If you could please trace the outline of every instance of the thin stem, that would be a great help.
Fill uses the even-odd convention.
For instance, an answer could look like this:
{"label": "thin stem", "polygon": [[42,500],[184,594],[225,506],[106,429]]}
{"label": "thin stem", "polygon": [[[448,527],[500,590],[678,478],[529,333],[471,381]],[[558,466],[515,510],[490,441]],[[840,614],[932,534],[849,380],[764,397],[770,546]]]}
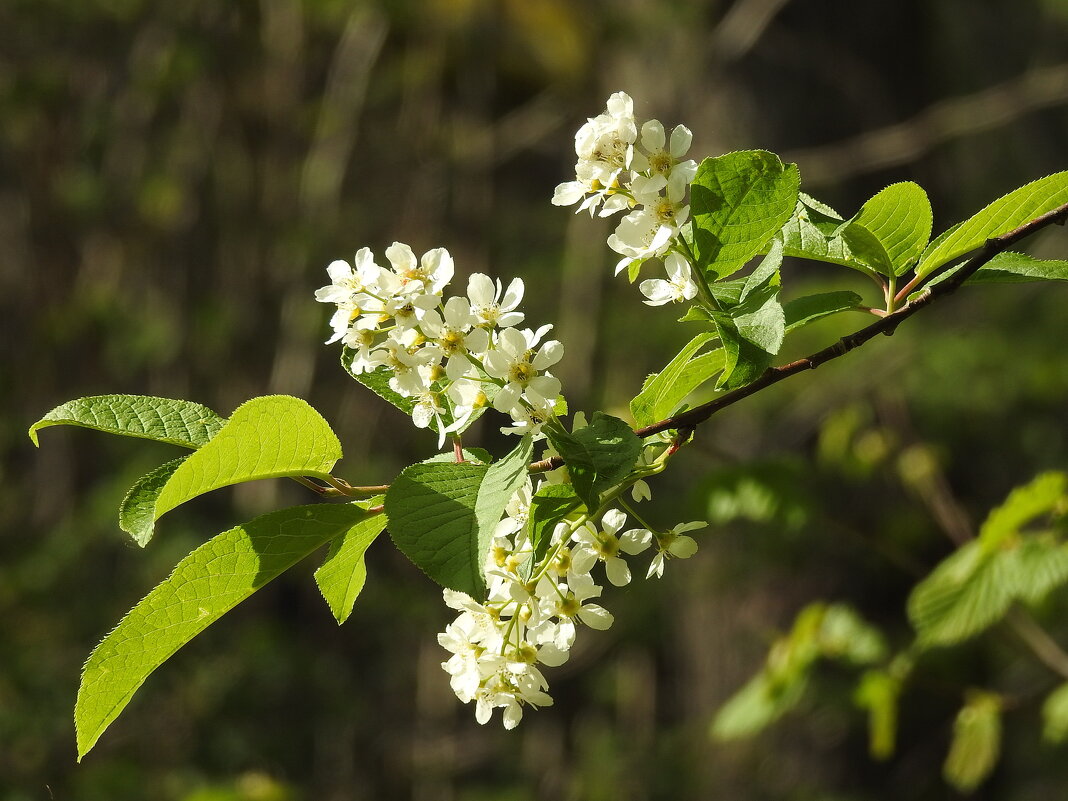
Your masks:
{"label": "thin stem", "polygon": [[908,282],[907,282],[895,296],[895,302],[899,303],[905,299],[912,291],[928,278],[932,276],[930,274],[923,276],[917,274]]}
{"label": "thin stem", "polygon": [[1026,644],[1036,658],[1056,673],[1068,680],[1068,655],[1033,618],[1022,608],[1014,606],[1008,612],[1005,619],[1014,633]]}
{"label": "thin stem", "polygon": [[459,435],[453,437],[454,456],[456,464],[464,462],[463,448],[461,439]]}

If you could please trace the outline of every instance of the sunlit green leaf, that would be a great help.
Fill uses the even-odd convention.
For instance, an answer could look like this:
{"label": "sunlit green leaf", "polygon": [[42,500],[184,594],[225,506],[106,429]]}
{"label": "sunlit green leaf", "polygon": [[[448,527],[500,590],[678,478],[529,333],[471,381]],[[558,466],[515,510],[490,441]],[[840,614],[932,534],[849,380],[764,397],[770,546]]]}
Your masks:
{"label": "sunlit green leaf", "polygon": [[841,231],[854,255],[884,275],[899,275],[920,257],[930,237],[932,226],[932,210],[926,194],[920,186],[912,182],[902,182],[888,186],[867,201],[855,217]]}
{"label": "sunlit green leaf", "polygon": [[646,426],[665,418],[673,412],[687,395],[703,383],[713,377],[723,364],[724,354],[720,349],[704,355],[711,358],[700,359],[696,354],[716,337],[711,331],[696,335],[660,373],[652,375],[644,382],[641,392],[630,402],[630,408],[638,427]]}
{"label": "sunlit green leaf", "polygon": [[[366,578],[365,552],[387,525],[386,514],[376,514],[361,521],[331,541],[328,553],[320,567],[315,571],[314,578],[319,589],[338,623],[344,623],[351,614],[356,599],[364,586]],[[378,496],[358,504],[364,509],[382,504],[383,496]]]}
{"label": "sunlit green leaf", "polygon": [[1014,489],[1003,503],[990,512],[980,529],[979,537],[986,548],[993,548],[1014,536],[1026,525],[1041,515],[1046,515],[1059,507],[1068,508],[1068,475],[1061,472],[1047,472],[1037,476],[1028,484]]}
{"label": "sunlit green leaf", "polygon": [[931,574],[915,587],[908,600],[908,614],[922,645],[951,645],[975,635],[1001,618],[1007,611],[1013,600],[1011,589],[1011,564],[985,549],[975,540],[964,545],[940,563]]}
{"label": "sunlit green leaf", "polygon": [[408,467],[393,481],[385,498],[385,509],[389,519],[389,533],[400,550],[432,579],[443,586],[477,597],[484,595],[486,586],[483,568],[494,530],[510,498],[523,485],[532,453],[532,440],[527,435],[510,454],[489,466],[471,463],[426,462]]}
{"label": "sunlit green leaf", "polygon": [[328,424],[317,411],[301,399],[281,395],[255,398],[241,405],[217,434],[180,464],[160,491],[156,501],[154,514],[157,519],[171,509],[203,493],[236,483],[272,477],[297,476],[325,477],[342,455],[340,443]]}
{"label": "sunlit green leaf", "polygon": [[898,706],[901,689],[900,681],[883,670],[869,670],[863,674],[854,695],[854,700],[857,705],[868,711],[869,729],[869,750],[873,758],[880,760],[888,759],[894,752],[897,732]]}
{"label": "sunlit green leaf", "polygon": [[365,519],[369,513],[352,504],[318,504],[273,512],[213,537],[180,561],[171,574],[136,605],[93,651],[83,670],[75,713],[79,759],[92,748],[104,730],[120,713],[144,681],[159,666],[205,628],[265,584],[309,554]]}
{"label": "sunlit green leaf", "polygon": [[916,269],[918,275],[926,275],[942,265],[952,261],[982,246],[986,240],[1011,231],[1025,223],[1068,202],[1068,171],[1063,171],[1034,181],[996,200],[970,218],[957,225],[951,232],[937,238],[924,252]]}
{"label": "sunlit green leaf", "polygon": [[1042,715],[1044,724],[1043,733],[1045,739],[1052,743],[1062,743],[1068,740],[1068,682],[1060,685],[1047,696],[1042,708]]}
{"label": "sunlit green leaf", "polygon": [[220,430],[226,421],[206,406],[188,401],[136,395],[106,395],[81,398],[63,404],[52,410],[30,428],[28,433],[34,444],[38,445],[37,432],[43,428],[56,425],[72,425],[120,435],[149,439],[195,449],[205,444]]}
{"label": "sunlit green leaf", "polygon": [[752,150],[732,153],[702,161],[691,187],[691,204],[694,244],[699,266],[715,278],[723,278],[737,271],[759,252],[782,227],[794,211],[798,197],[799,175],[796,165],[784,165],[777,156],[766,151]]}

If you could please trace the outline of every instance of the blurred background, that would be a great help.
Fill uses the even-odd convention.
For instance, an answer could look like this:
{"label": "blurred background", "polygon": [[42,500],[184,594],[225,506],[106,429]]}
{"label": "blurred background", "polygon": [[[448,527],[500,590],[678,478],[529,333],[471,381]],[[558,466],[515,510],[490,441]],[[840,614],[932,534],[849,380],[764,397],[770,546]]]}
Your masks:
{"label": "blurred background", "polygon": [[[933,654],[903,703],[898,751],[886,761],[869,760],[865,716],[851,701],[856,672],[821,666],[797,710],[754,738],[721,744],[708,736],[714,713],[762,664],[769,644],[811,600],[846,601],[883,629],[892,648],[910,643],[903,602],[911,585],[952,549],[945,533],[970,529],[1012,488],[1043,468],[1063,468],[1068,450],[1068,288],[1044,284],[970,288],[857,353],[782,384],[717,416],[655,486],[650,516],[662,523],[709,519],[697,557],[669,565],[665,579],[605,592],[617,626],[582,637],[570,663],[549,673],[556,706],[528,715],[514,732],[477,724],[450,692],[435,636],[449,617],[437,590],[382,540],[368,554],[369,581],[351,619],[339,629],[313,584],[311,559],[245,603],[160,668],[82,764],[76,765],[72,713],[81,665],[96,641],[189,550],[215,533],[277,506],[314,500],[300,486],[271,481],[218,492],[170,514],[145,552],[120,533],[114,514],[128,484],[172,454],[167,447],[79,430],[49,429],[35,452],[24,431],[52,406],[82,395],[124,392],[196,399],[225,415],[250,396],[286,392],[305,397],[337,427],[346,451],[338,473],[353,482],[381,483],[434,450],[434,439],[345,376],[325,338],[330,310],[312,299],[330,261],[405,240],[418,252],[444,244],[464,276],[476,270],[527,281],[527,321],[553,322],[568,351],[559,372],[572,408],[625,414],[628,399],[691,335],[671,310],[643,307],[634,288],[611,278],[610,224],[549,205],[555,184],[573,177],[573,132],[618,89],[634,96],[638,116],[691,127],[694,158],[757,146],[799,163],[804,189],[848,215],[888,182],[914,179],[930,192],[938,232],[1019,184],[1068,166],[1068,7],[1066,0],[910,0],[864,4],[839,0],[302,0],[147,2],[143,0],[1,0],[0,26],[0,799],[159,799],[163,801],[649,799],[832,801],[954,798],[940,771],[964,688],[985,686],[1020,698],[1006,716],[1003,760],[977,799],[1059,798],[1068,779],[1066,751],[1041,743],[1037,706],[1057,678],[999,631],[946,655]],[[809,262],[784,267],[785,296],[849,287],[876,301],[864,280]],[[821,347],[865,320],[831,318],[787,340],[784,360]],[[1053,637],[1068,642],[1067,603],[1055,599],[1039,612]],[[1068,236],[1058,228],[1028,242],[1030,253],[1064,258]],[[487,421],[466,442],[502,452],[502,440]]]}

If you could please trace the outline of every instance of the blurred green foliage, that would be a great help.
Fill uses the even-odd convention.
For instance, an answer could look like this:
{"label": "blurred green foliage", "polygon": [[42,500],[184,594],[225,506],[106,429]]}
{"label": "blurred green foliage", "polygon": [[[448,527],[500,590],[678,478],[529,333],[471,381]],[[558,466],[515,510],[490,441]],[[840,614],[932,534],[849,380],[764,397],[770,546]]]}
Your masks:
{"label": "blurred green foliage", "polygon": [[[24,432],[44,411],[69,398],[115,391],[190,398],[227,414],[246,397],[284,391],[306,398],[336,426],[347,452],[339,472],[352,482],[383,482],[433,447],[432,434],[404,436],[404,418],[345,376],[326,347],[325,311],[311,299],[329,261],[400,239],[419,249],[448,246],[461,271],[525,277],[530,318],[553,320],[569,349],[561,374],[572,408],[626,414],[627,401],[688,339],[668,314],[641,306],[631,286],[612,280],[605,225],[550,206],[553,185],[570,177],[573,131],[618,88],[634,96],[641,112],[692,127],[697,155],[764,146],[799,164],[804,183],[845,214],[889,182],[914,179],[931,193],[937,231],[1020,183],[1062,168],[1068,132],[1068,14],[1064,0],[914,0],[891,4],[719,0],[601,3],[554,0],[263,0],[257,3],[13,0],[0,4],[0,389],[0,799],[352,799],[717,798],[807,801],[946,798],[941,772],[966,685],[1020,700],[1001,714],[1003,756],[981,798],[1056,798],[1068,777],[1061,746],[1040,743],[1039,708],[1058,680],[999,631],[931,658],[897,725],[897,755],[883,763],[868,762],[867,720],[854,706],[855,670],[814,663],[799,705],[759,738],[722,745],[706,737],[714,712],[763,665],[767,648],[813,600],[848,603],[898,650],[912,639],[903,610],[910,587],[950,550],[942,531],[977,520],[1038,470],[1063,468],[1067,451],[1064,290],[1054,286],[977,287],[815,374],[797,377],[717,416],[653,490],[667,517],[715,520],[698,554],[652,584],[641,583],[605,598],[619,622],[587,643],[553,679],[557,703],[511,733],[477,727],[449,693],[434,635],[446,618],[437,591],[389,548],[370,549],[368,584],[351,619],[339,630],[306,571],[296,570],[174,658],[80,767],[75,764],[71,713],[81,662],[109,626],[203,539],[267,509],[311,499],[278,481],[221,493],[176,512],[144,553],[129,545],[114,520],[125,486],[169,454],[168,448],[55,429],[35,453]],[[787,263],[787,293],[869,287]],[[808,327],[790,347],[808,353],[856,324],[837,317]],[[1065,641],[1065,599],[1052,595],[1035,613],[1053,637]],[[1068,239],[1057,229],[1032,243],[1036,256],[1065,257]],[[655,342],[642,352],[627,345],[635,328]],[[502,451],[494,431],[484,426],[478,444]]]}

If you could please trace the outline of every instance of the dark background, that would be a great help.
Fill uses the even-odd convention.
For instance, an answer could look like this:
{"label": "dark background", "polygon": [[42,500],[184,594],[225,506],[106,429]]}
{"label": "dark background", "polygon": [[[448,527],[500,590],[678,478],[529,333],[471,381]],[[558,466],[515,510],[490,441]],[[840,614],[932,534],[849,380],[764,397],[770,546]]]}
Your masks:
{"label": "dark background", "polygon": [[[694,130],[693,157],[763,146],[800,165],[804,189],[848,214],[890,181],[917,180],[931,193],[938,232],[1013,187],[1068,166],[1068,4],[1060,0],[917,0],[867,3],[793,0],[554,0],[312,1],[0,0],[0,745],[0,799],[235,801],[377,799],[711,799],[815,801],[955,798],[939,777],[954,716],[969,685],[1019,696],[1006,718],[1004,759],[979,799],[1059,798],[1068,778],[1064,751],[1041,743],[1037,705],[1057,680],[998,630],[951,654],[934,655],[904,702],[898,755],[883,764],[868,760],[864,717],[849,701],[854,674],[823,668],[798,711],[754,740],[721,745],[707,736],[713,713],[761,664],[768,644],[811,599],[851,601],[900,648],[911,640],[902,609],[909,587],[951,548],[943,530],[974,525],[1009,490],[1043,468],[1063,468],[1068,447],[1067,287],[1036,285],[970,288],[847,358],[784,383],[718,416],[655,485],[651,515],[663,523],[709,518],[696,558],[670,564],[663,580],[605,593],[618,624],[608,633],[587,632],[568,665],[549,674],[556,706],[527,716],[516,732],[478,725],[450,693],[435,635],[448,618],[438,591],[382,540],[368,554],[369,581],[351,619],[339,630],[311,580],[314,559],[271,585],[192,643],[155,674],[82,764],[76,765],[72,713],[80,667],[95,642],[189,550],[209,536],[273,507],[312,500],[298,485],[271,481],[218,492],[170,514],[145,552],[118,531],[114,510],[133,479],[171,455],[166,447],[78,430],[48,429],[34,452],[24,431],[52,406],[81,395],[124,392],[197,399],[225,415],[250,396],[285,392],[305,397],[335,425],[347,452],[338,473],[353,482],[381,483],[434,450],[434,439],[346,377],[325,340],[329,310],[312,299],[329,261],[396,241],[451,250],[461,277],[475,271],[526,279],[528,321],[553,321],[568,350],[559,370],[571,408],[622,414],[646,373],[660,368],[691,334],[612,275],[607,223],[549,205],[554,185],[572,176],[574,130],[618,89],[634,96],[637,114]],[[794,263],[783,269],[787,297],[833,287],[873,294],[861,278],[818,265]],[[864,321],[859,316],[822,322],[787,342],[784,359],[821,347]],[[1060,228],[1027,242],[1035,255],[1066,257],[1068,238]],[[1054,600],[1039,612],[1052,635],[1065,641],[1064,603]],[[502,451],[494,426],[485,422],[467,441]]]}

